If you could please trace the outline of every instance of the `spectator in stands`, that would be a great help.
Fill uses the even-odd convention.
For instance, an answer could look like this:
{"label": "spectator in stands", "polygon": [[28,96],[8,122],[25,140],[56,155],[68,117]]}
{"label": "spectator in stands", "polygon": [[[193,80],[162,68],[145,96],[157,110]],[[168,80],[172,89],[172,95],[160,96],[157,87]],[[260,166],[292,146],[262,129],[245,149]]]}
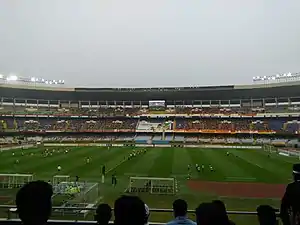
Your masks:
{"label": "spectator in stands", "polygon": [[287,185],[286,191],[282,199],[280,213],[281,218],[284,225],[296,225],[300,224],[300,164],[297,164],[293,165],[293,174],[294,182]]}
{"label": "spectator in stands", "polygon": [[111,207],[107,204],[100,204],[97,208],[96,212],[95,219],[99,225],[108,225],[110,220],[112,216],[112,211]]}
{"label": "spectator in stands", "polygon": [[275,209],[268,205],[260,205],[257,209],[258,220],[260,225],[277,225],[278,223],[277,224]]}
{"label": "spectator in stands", "polygon": [[116,200],[114,206],[114,213],[115,219],[114,224],[117,225],[142,225],[146,224],[147,221],[144,219],[148,216],[146,216],[145,204],[139,197],[135,196],[122,196]]}
{"label": "spectator in stands", "polygon": [[199,206],[196,210],[197,225],[230,225],[230,221],[229,221],[227,216],[225,217],[223,212],[222,211],[220,206],[219,203],[203,203],[199,205]]}
{"label": "spectator in stands", "polygon": [[190,221],[187,217],[187,212],[188,206],[186,201],[181,199],[178,199],[173,202],[173,210],[175,219],[167,223],[167,225],[177,225],[181,224],[192,225],[196,225],[196,223],[191,220]]}
{"label": "spectator in stands", "polygon": [[229,220],[227,213],[225,203],[220,200],[214,200],[213,203],[218,209],[218,211],[220,215],[223,219],[224,221],[228,220],[231,225],[234,225],[235,223],[233,221]]}
{"label": "spectator in stands", "polygon": [[17,211],[21,220],[24,225],[42,225],[46,224],[51,214],[52,201],[52,197],[53,193],[52,186],[46,182],[42,181],[34,181],[24,185],[18,192],[16,196],[16,201]]}
{"label": "spectator in stands", "polygon": [[214,216],[213,203],[201,203],[196,210],[196,215],[197,225],[214,225],[213,220],[214,222]]}

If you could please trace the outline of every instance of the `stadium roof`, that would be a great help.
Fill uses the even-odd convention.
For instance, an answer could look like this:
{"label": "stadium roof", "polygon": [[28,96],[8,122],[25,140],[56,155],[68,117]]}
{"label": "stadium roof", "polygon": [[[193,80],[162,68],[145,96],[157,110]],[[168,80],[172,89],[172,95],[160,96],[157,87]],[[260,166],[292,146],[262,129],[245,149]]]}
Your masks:
{"label": "stadium roof", "polygon": [[295,97],[300,97],[300,81],[295,82],[251,85],[239,85],[217,86],[193,87],[177,87],[155,88],[64,88],[46,87],[20,86],[4,84],[0,84],[0,96],[6,98],[35,99],[51,100],[88,101],[138,101],[161,100],[171,101],[180,100],[221,100],[244,99],[278,98]]}

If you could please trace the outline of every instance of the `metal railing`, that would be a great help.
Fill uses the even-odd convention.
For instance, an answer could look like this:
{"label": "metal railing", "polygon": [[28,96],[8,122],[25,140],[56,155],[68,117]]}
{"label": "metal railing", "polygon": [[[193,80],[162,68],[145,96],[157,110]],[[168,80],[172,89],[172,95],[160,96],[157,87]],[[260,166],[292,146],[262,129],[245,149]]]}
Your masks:
{"label": "metal railing", "polygon": [[[11,217],[17,218],[16,212],[17,213],[15,205],[0,205],[0,209],[4,209],[7,213],[7,217],[5,218],[0,219],[0,225],[8,224],[7,222],[10,221],[9,224],[20,224],[20,220],[16,219],[14,219]],[[78,219],[66,220],[49,220],[50,225],[51,224],[64,224],[75,223],[86,224],[95,223],[95,221],[80,220],[77,218]],[[96,207],[87,208],[83,207],[52,207],[52,211],[59,210],[74,210],[78,211],[85,210],[95,211]],[[244,215],[253,216],[257,215],[257,212],[251,211],[227,211],[228,215]],[[173,209],[166,209],[152,208],[148,211],[155,213],[173,213]],[[164,224],[166,223],[156,222],[149,222],[150,225],[155,225]],[[195,210],[188,210],[188,213],[195,214]],[[279,216],[279,210],[277,210],[276,214],[278,218]]]}
{"label": "metal railing", "polygon": [[[230,215],[236,215],[234,214],[241,215],[257,215],[257,212],[251,211],[228,211],[226,212]],[[52,207],[53,210],[87,210],[87,208],[83,207]],[[151,208],[150,211],[151,212],[167,212],[172,213],[173,211],[173,209],[152,208]],[[0,205],[0,209],[12,209],[17,207],[14,205]],[[97,208],[95,207],[90,207],[92,208],[88,208],[88,210],[96,211]],[[195,213],[195,210],[188,210],[188,213]],[[279,216],[279,211],[277,210],[278,211],[277,213]]]}

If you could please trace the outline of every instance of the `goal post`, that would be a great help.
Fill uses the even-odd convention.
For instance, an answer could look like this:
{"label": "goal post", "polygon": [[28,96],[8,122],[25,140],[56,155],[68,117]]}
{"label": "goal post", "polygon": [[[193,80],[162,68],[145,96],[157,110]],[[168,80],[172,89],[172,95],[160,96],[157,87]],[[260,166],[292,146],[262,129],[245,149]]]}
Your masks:
{"label": "goal post", "polygon": [[52,185],[56,185],[62,182],[69,182],[70,180],[70,176],[68,175],[55,175],[54,177],[53,175],[52,181]]}
{"label": "goal post", "polygon": [[153,194],[166,194],[171,195],[175,194],[176,190],[175,189],[176,185],[176,181],[175,178],[168,178],[148,177],[130,177],[129,186],[129,192],[132,193],[138,193],[143,192]]}
{"label": "goal post", "polygon": [[10,188],[19,188],[28,183],[32,181],[33,181],[33,175],[31,174],[0,174],[0,188],[5,188],[3,189]]}
{"label": "goal post", "polygon": [[272,146],[274,145],[269,145],[265,144],[267,145],[263,145],[263,150],[270,153],[276,153],[277,151],[276,147]]}

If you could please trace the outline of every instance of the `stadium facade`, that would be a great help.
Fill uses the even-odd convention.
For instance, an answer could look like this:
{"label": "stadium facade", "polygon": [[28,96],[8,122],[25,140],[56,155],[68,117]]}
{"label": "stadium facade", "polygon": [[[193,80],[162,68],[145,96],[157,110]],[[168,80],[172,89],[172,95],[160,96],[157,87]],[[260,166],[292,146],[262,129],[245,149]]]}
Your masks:
{"label": "stadium facade", "polygon": [[[85,101],[101,102],[112,101],[122,102],[126,103],[131,102],[140,102],[148,104],[148,101],[155,100],[166,100],[166,104],[174,104],[174,101],[178,101],[188,105],[197,104],[201,101],[236,101],[241,100],[246,102],[252,100],[275,100],[281,101],[288,100],[293,101],[296,97],[300,97],[300,82],[292,82],[288,83],[261,84],[257,85],[243,85],[221,86],[193,87],[181,87],[159,88],[64,88],[19,86],[6,85],[4,84],[0,86],[0,96],[5,99],[41,100],[64,101],[70,101],[74,102]],[[262,105],[263,107],[263,101],[261,101]]]}

